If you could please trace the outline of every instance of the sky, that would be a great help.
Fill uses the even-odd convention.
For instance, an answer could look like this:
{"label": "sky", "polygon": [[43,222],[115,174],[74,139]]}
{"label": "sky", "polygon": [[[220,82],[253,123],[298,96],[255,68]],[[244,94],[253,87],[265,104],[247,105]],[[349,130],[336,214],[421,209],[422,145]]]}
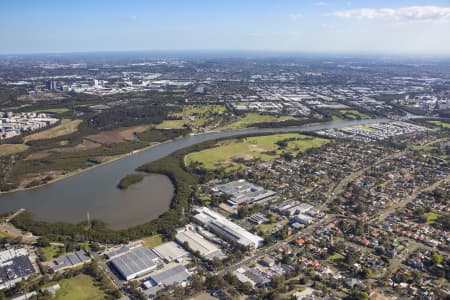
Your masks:
{"label": "sky", "polygon": [[333,0],[185,0],[73,0],[0,0],[0,54],[112,51],[171,50],[237,50],[277,52],[397,54],[450,55],[450,0],[400,0],[396,1],[378,0],[351,0],[347,1]]}

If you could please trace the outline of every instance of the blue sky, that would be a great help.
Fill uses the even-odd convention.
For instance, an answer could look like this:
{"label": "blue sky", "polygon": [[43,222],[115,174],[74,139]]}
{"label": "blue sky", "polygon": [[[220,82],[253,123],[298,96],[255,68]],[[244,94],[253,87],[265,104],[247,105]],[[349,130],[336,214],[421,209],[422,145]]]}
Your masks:
{"label": "blue sky", "polygon": [[341,1],[287,0],[182,0],[128,0],[124,1],[104,0],[51,1],[47,0],[0,0],[0,53],[74,52],[93,51],[166,50],[247,50],[334,53],[348,53],[445,54],[450,55],[450,0],[418,1],[406,0],[392,1],[378,0],[374,1],[358,0]]}

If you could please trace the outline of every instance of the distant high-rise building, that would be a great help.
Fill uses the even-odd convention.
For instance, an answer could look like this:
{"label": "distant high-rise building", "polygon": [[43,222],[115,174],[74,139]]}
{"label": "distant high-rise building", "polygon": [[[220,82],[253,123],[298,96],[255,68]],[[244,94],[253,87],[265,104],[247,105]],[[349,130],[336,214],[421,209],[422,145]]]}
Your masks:
{"label": "distant high-rise building", "polygon": [[56,81],[52,80],[50,80],[46,82],[46,89],[51,91],[55,91],[57,88]]}

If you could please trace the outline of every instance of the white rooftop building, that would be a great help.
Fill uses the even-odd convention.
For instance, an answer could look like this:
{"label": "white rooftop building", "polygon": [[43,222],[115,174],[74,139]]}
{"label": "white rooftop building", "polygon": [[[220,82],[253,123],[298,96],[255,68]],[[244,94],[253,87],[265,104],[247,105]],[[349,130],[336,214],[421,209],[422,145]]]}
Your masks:
{"label": "white rooftop building", "polygon": [[200,223],[207,227],[207,228],[223,238],[248,248],[260,248],[263,244],[263,239],[260,237],[249,232],[243,228],[236,224],[230,221],[223,216],[211,210],[206,207],[202,207],[195,210],[195,214],[193,218]]}
{"label": "white rooftop building", "polygon": [[215,257],[222,258],[226,257],[222,252],[217,246],[206,239],[203,236],[196,232],[192,225],[187,225],[187,226],[178,230],[175,239],[181,244],[187,244],[188,248],[194,252],[198,252],[202,257],[207,259],[211,259]]}

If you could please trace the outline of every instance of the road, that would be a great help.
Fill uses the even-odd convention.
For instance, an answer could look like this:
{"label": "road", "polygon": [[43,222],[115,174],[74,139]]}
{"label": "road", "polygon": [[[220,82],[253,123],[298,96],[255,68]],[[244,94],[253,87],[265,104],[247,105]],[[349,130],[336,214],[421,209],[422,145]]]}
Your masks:
{"label": "road", "polygon": [[281,246],[289,243],[303,235],[311,234],[314,230],[321,226],[329,223],[336,218],[334,215],[327,215],[326,217],[304,229],[294,234],[286,240],[278,242],[271,246],[267,248],[260,249],[255,251],[253,255],[245,258],[239,262],[230,266],[226,267],[222,270],[215,273],[215,275],[222,276],[228,272],[243,266],[251,262],[252,261],[257,260],[263,257],[267,254],[275,250]]}
{"label": "road", "polygon": [[116,287],[120,290],[122,290],[124,286],[122,282],[110,269],[98,254],[98,253],[94,251],[90,251],[91,256],[97,263],[100,268],[107,276]]}
{"label": "road", "polygon": [[16,217],[25,211],[25,210],[26,209],[22,208],[16,211],[16,212],[9,216],[5,219],[5,222],[8,223]]}
{"label": "road", "polygon": [[403,208],[410,202],[415,199],[418,194],[425,192],[429,192],[435,189],[440,185],[442,184],[450,181],[450,176],[445,177],[447,178],[442,179],[427,187],[419,190],[413,193],[407,197],[396,204],[395,204],[391,206],[385,210],[380,214],[374,216],[370,219],[369,223],[374,224],[378,224],[384,220],[397,209]]}
{"label": "road", "polygon": [[[267,248],[255,252],[252,256],[244,258],[244,259],[237,263],[227,267],[222,270],[215,273],[217,275],[223,275],[229,271],[236,269],[249,263],[250,262],[261,258],[267,254],[275,250],[282,245],[290,242],[296,239],[300,236],[309,234],[313,232],[316,228],[332,221],[337,216],[333,215],[328,215],[325,218],[301,231],[297,233],[285,240],[277,243]],[[396,152],[382,158],[378,160],[372,164],[357,171],[352,173],[344,178],[334,187],[327,200],[317,208],[325,207],[330,203],[335,200],[345,186],[350,182],[363,174],[371,168],[387,160],[398,157],[404,154],[404,152]]]}
{"label": "road", "polygon": [[347,185],[348,183],[361,176],[373,167],[387,160],[391,159],[396,158],[404,154],[403,150],[402,152],[397,152],[384,157],[378,160],[372,164],[363,168],[351,173],[340,181],[339,182],[328,195],[328,199],[322,204],[318,206],[319,209],[327,206],[334,201]]}

